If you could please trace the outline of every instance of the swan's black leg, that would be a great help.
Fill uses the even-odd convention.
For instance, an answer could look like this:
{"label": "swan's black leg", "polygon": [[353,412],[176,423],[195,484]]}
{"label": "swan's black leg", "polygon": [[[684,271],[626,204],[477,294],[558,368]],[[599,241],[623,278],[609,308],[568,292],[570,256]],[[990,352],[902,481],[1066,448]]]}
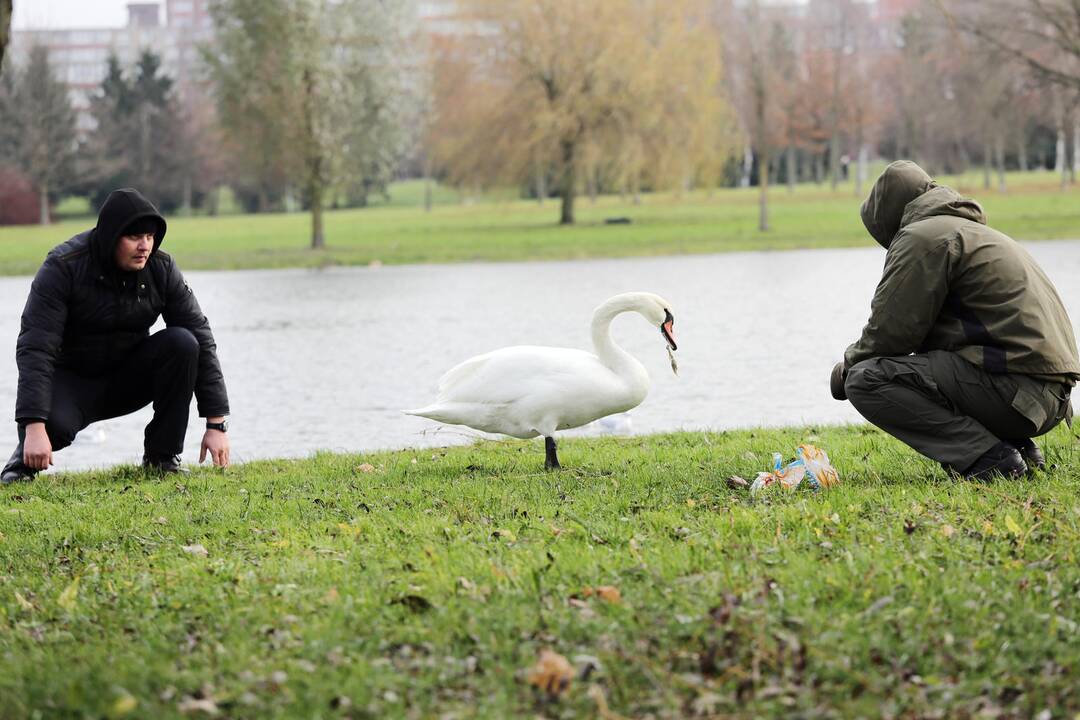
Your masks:
{"label": "swan's black leg", "polygon": [[545,448],[546,452],[545,469],[551,470],[556,469],[561,469],[556,450],[556,443],[553,437],[545,437]]}

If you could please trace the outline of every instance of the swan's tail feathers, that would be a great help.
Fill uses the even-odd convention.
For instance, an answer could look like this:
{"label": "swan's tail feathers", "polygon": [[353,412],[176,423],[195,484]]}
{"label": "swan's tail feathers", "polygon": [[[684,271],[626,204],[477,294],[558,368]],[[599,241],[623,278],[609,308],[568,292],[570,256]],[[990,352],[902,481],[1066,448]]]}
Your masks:
{"label": "swan's tail feathers", "polygon": [[425,407],[409,410],[403,410],[402,412],[407,415],[423,417],[431,419],[439,419],[434,416],[438,411],[438,405],[431,405]]}

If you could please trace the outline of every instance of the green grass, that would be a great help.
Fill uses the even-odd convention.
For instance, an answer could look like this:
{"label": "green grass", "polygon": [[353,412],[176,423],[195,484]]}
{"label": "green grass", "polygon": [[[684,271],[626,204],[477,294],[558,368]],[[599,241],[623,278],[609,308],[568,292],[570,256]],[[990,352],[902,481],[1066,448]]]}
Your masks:
{"label": "green grass", "polygon": [[[539,442],[489,443],[460,448],[252,463],[221,474],[205,469],[179,481],[146,479],[133,469],[51,476],[0,491],[0,703],[4,717],[174,717],[193,697],[212,702],[226,717],[598,717],[594,684],[614,713],[629,717],[1035,717],[1073,718],[1080,709],[1080,557],[1080,452],[1064,427],[1044,443],[1054,471],[1023,481],[980,484],[948,479],[941,470],[870,427],[857,426],[567,441],[562,446],[563,473],[544,473]],[[840,487],[825,491],[770,492],[755,499],[724,482],[733,473],[749,478],[770,464],[770,454],[808,440],[828,449],[843,478]],[[554,701],[527,684],[527,673],[542,648],[550,648],[580,665],[590,656],[598,668]],[[617,586],[621,604],[586,596],[585,586]],[[193,543],[206,547],[208,558],[183,551]]]}
{"label": "green grass", "polygon": [[[358,210],[329,211],[326,217],[327,249],[309,250],[310,218],[305,213],[206,217],[171,217],[166,247],[186,269],[226,269],[396,263],[432,263],[638,256],[774,249],[865,246],[873,244],[858,218],[859,199],[849,183],[834,193],[827,186],[803,185],[790,195],[783,186],[772,190],[772,231],[758,232],[756,189],[730,189],[707,193],[645,195],[640,206],[614,196],[600,197],[594,205],[586,196],[578,199],[578,225],[558,227],[558,200],[549,200],[541,207],[536,201],[481,199],[471,204],[441,204],[428,214],[420,208],[422,183],[412,182],[392,190],[401,203]],[[1010,194],[982,190],[979,177],[943,178],[985,203],[992,225],[1019,239],[1080,238],[1080,190],[1060,191],[1056,177],[1049,172],[1010,176]],[[35,272],[48,249],[93,223],[84,218],[44,227],[0,227],[0,274],[29,274]],[[605,218],[631,217],[631,225],[605,225]],[[444,203],[456,194],[441,188],[437,198]]]}

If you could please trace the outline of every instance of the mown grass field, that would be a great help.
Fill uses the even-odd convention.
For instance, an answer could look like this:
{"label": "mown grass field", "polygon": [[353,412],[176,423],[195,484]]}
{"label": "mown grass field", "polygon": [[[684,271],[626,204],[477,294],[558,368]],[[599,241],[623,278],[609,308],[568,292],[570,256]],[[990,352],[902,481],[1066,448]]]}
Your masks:
{"label": "mown grass field", "polygon": [[[723,717],[1074,718],[1080,711],[1080,451],[1065,427],[1045,442],[1052,471],[1026,480],[981,485],[947,478],[941,470],[870,427],[840,427],[566,441],[560,448],[565,472],[544,473],[540,443],[508,442],[457,448],[253,463],[226,473],[202,470],[180,480],[149,480],[133,469],[49,477],[0,491],[0,716],[22,717],[302,717],[306,718]],[[843,483],[828,491],[769,492],[757,498],[724,482],[730,474],[751,478],[770,465],[770,454],[809,440],[830,451]],[[552,649],[589,676],[576,676],[557,699],[528,684],[529,673],[541,649]],[[599,585],[618,588],[618,603],[588,592]]]}
{"label": "mown grass field", "polygon": [[[306,213],[172,218],[166,247],[186,269],[226,269],[382,263],[440,263],[466,261],[504,261],[660,255],[751,250],[858,246],[872,244],[857,215],[860,201],[849,182],[833,193],[827,185],[801,185],[790,195],[783,186],[772,189],[772,228],[767,234],[757,231],[757,190],[729,189],[680,195],[645,195],[640,206],[616,196],[600,197],[594,205],[587,197],[578,198],[578,225],[558,227],[558,200],[548,200],[542,207],[536,201],[483,199],[466,204],[452,202],[456,194],[444,189],[437,196],[441,202],[428,214],[420,206],[420,184],[407,182],[392,189],[397,200],[384,206],[326,213],[327,249],[310,251],[310,219]],[[1080,238],[1080,186],[1062,193],[1057,177],[1049,172],[1010,175],[1008,194],[982,190],[979,175],[943,179],[983,202],[994,226],[1019,239]],[[0,275],[33,274],[50,248],[94,224],[91,217],[44,226],[0,227]],[[604,220],[617,217],[630,218],[630,225],[607,225]]]}

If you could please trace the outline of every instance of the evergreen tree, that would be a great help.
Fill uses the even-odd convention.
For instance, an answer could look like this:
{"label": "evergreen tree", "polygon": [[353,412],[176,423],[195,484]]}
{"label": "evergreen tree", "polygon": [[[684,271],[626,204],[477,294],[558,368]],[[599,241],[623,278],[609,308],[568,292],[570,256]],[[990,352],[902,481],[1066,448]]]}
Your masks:
{"label": "evergreen tree", "polygon": [[160,57],[147,49],[140,56],[129,78],[115,57],[109,57],[107,74],[101,85],[101,91],[92,101],[92,111],[97,125],[89,139],[86,160],[91,178],[89,194],[95,206],[99,206],[114,188],[127,186],[136,187],[165,211],[176,210],[185,200],[186,158],[192,154],[192,139],[183,126],[171,79],[161,73]]}

